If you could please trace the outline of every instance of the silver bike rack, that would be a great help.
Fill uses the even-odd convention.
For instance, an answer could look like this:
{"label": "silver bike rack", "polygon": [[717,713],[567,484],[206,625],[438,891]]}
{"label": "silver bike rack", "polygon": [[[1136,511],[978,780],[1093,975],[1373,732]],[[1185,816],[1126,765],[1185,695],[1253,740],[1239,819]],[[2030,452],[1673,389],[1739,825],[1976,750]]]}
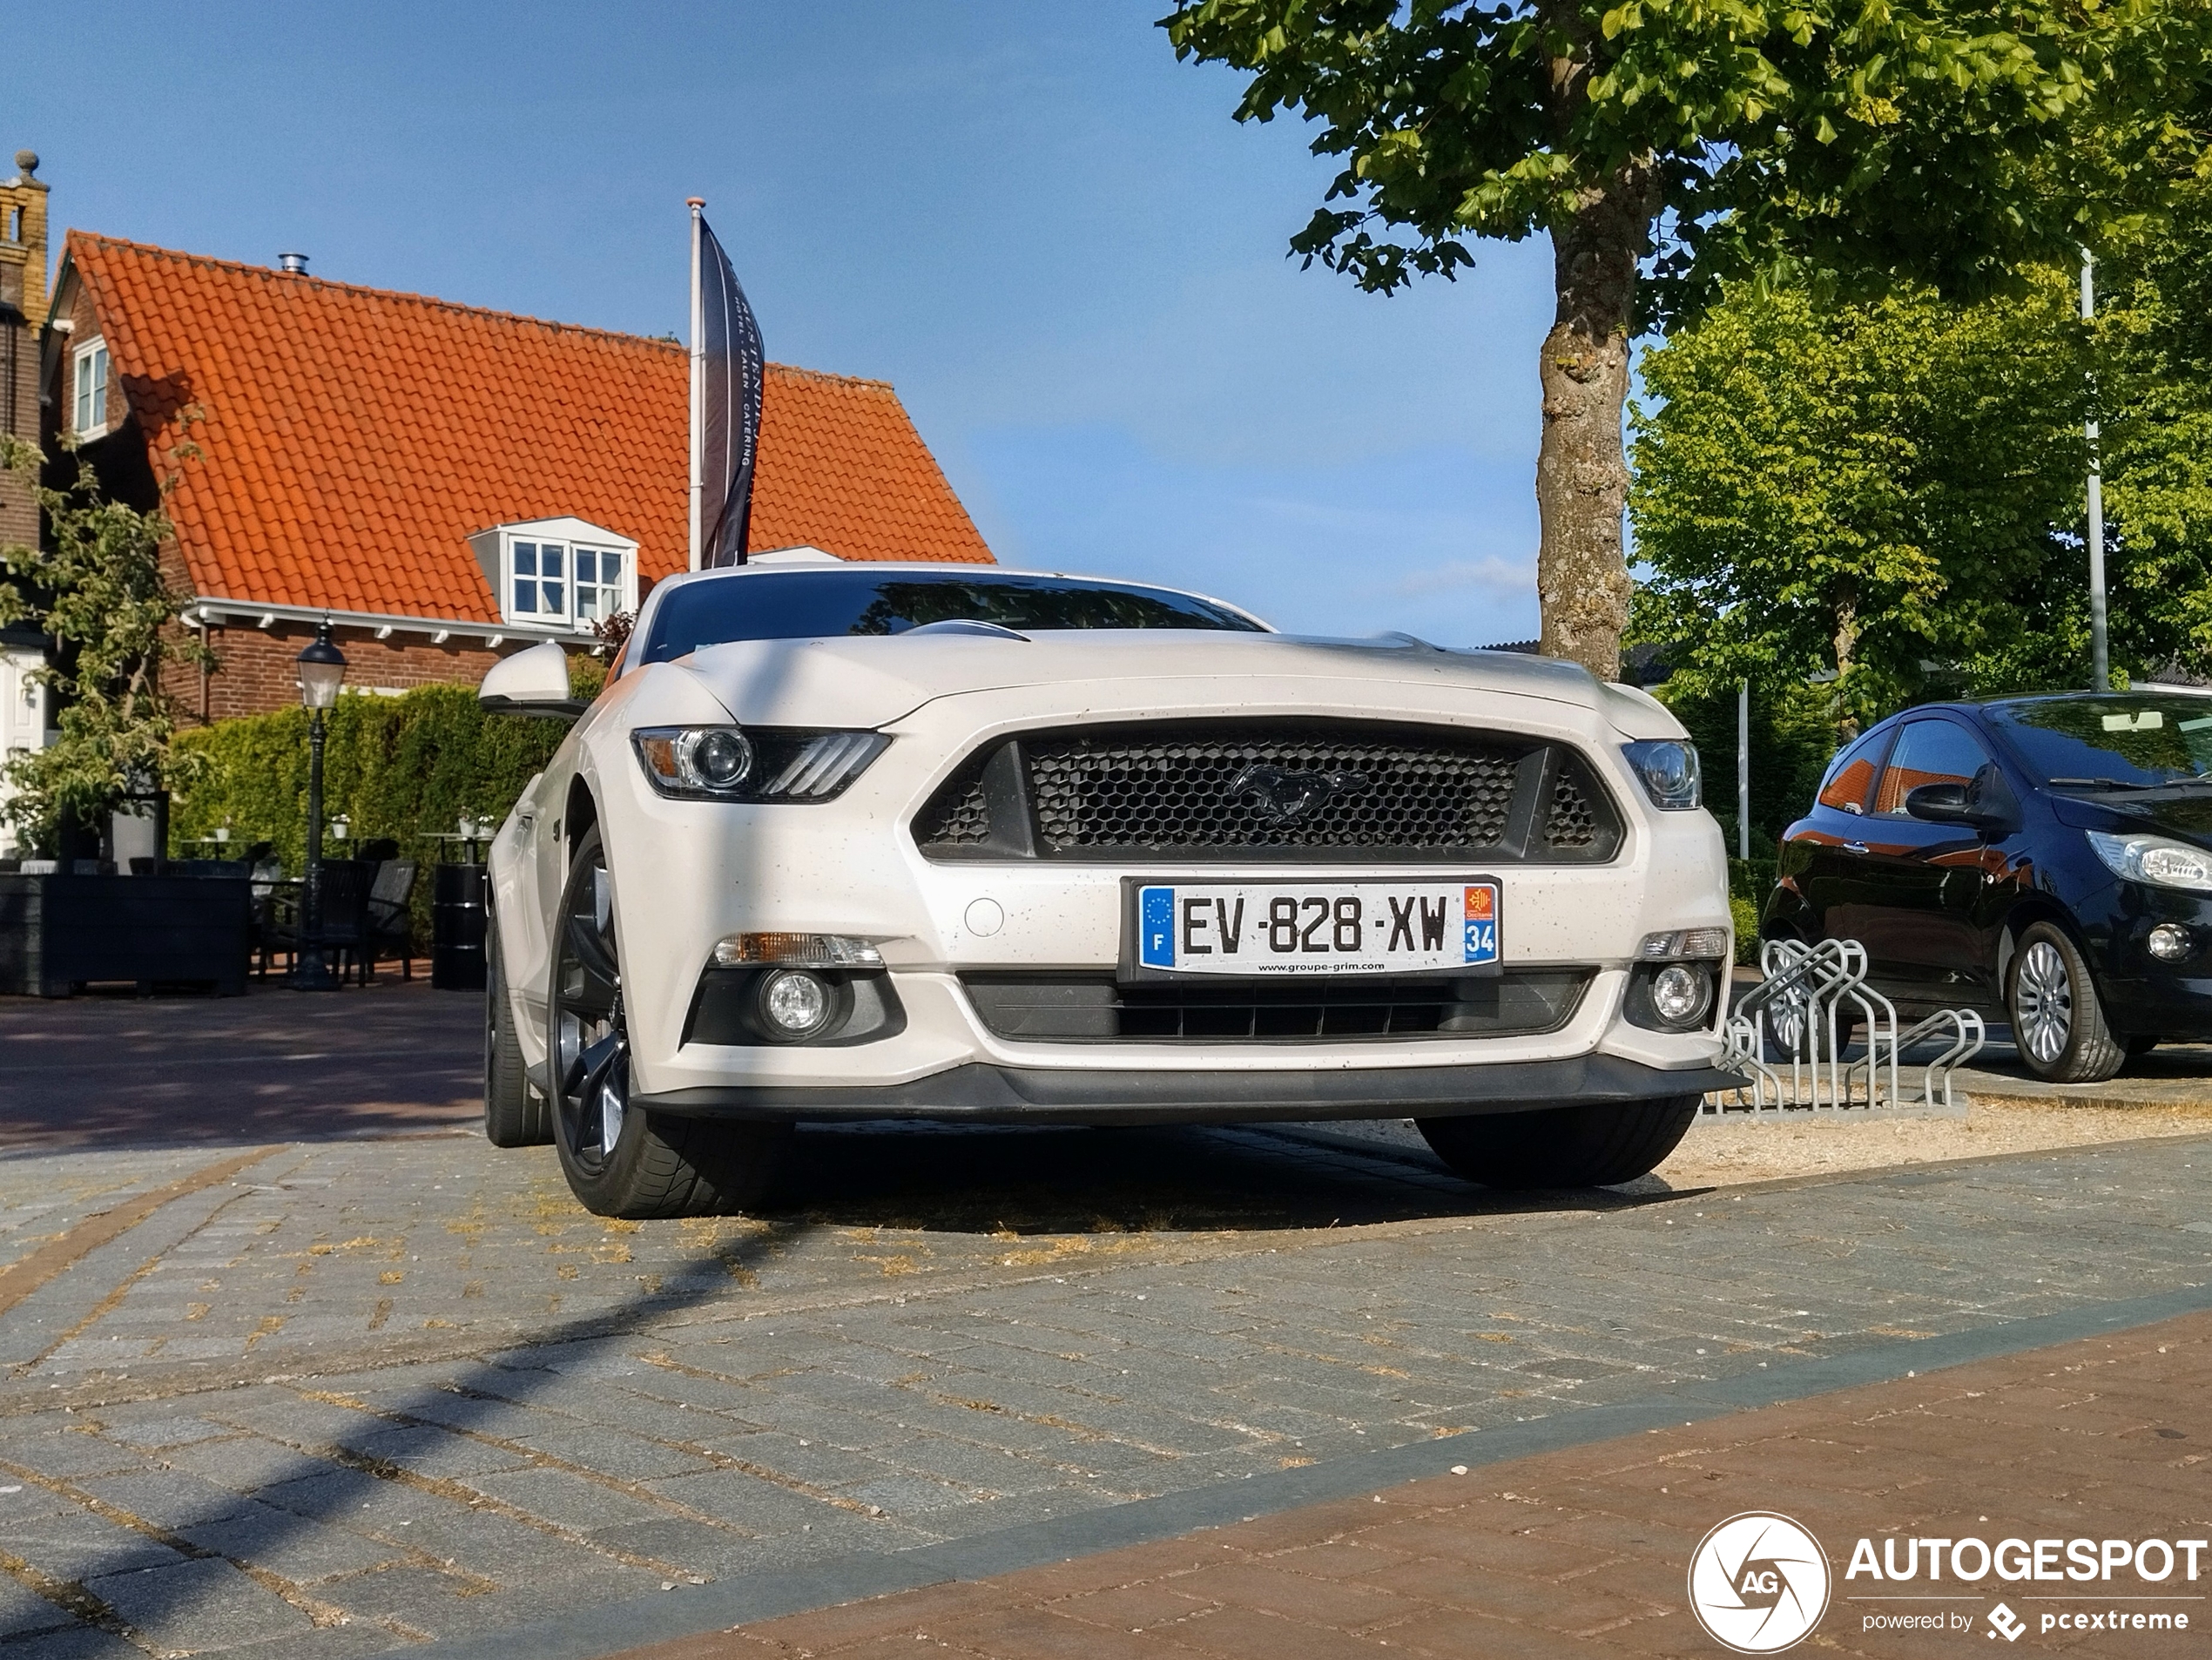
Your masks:
{"label": "silver bike rack", "polygon": [[[1893,1004],[1866,984],[1868,955],[1860,941],[1831,940],[1811,947],[1792,941],[1769,941],[1761,947],[1762,982],[1738,1002],[1726,1029],[1727,1051],[1721,1064],[1747,1076],[1744,1087],[1707,1096],[1699,1118],[1709,1123],[1740,1118],[1774,1120],[1802,1114],[1868,1113],[1964,1116],[1966,1103],[1953,1093],[1952,1073],[1977,1056],[1986,1040],[1983,1020],[1973,1010],[1942,1009],[1900,1032]],[[1864,1036],[1865,1054],[1848,1061],[1841,1051],[1854,1027]],[[1905,1063],[1905,1053],[1938,1046],[1934,1058]]]}

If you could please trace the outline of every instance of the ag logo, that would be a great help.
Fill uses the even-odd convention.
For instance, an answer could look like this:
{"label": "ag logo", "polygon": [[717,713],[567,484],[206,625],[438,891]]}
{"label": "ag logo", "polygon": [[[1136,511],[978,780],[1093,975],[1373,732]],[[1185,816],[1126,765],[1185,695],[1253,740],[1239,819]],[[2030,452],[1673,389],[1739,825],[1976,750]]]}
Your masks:
{"label": "ag logo", "polygon": [[1688,1581],[1691,1609],[1708,1634],[1725,1647],[1741,1653],[1770,1654],[1792,1647],[1813,1630],[1825,1610],[1831,1594],[1831,1570],[1824,1551],[1811,1534],[1791,1520],[1773,1513],[1748,1512],[1723,1522],[1704,1537],[1693,1555]]}

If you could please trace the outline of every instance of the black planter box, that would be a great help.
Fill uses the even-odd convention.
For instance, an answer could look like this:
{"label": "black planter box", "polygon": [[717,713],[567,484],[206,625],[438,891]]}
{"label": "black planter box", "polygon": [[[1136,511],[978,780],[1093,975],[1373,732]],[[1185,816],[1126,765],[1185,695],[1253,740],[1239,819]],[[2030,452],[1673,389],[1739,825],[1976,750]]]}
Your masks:
{"label": "black planter box", "polygon": [[0,874],[0,993],[61,998],[91,982],[132,982],[144,992],[158,984],[197,985],[226,996],[244,995],[250,956],[251,881],[246,878]]}

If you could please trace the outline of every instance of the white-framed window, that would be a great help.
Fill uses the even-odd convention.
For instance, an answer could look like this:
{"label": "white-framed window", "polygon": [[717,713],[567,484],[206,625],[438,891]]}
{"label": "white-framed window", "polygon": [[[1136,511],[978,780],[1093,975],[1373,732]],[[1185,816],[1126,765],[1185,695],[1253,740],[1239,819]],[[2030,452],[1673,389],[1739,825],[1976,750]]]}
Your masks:
{"label": "white-framed window", "polygon": [[73,428],[78,435],[88,437],[104,435],[108,428],[108,386],[110,373],[110,355],[103,340],[94,339],[78,347],[73,354],[72,376],[73,397]]}
{"label": "white-framed window", "polygon": [[509,543],[507,614],[515,620],[570,624],[580,628],[627,608],[629,554],[624,550],[531,537],[515,537]]}
{"label": "white-framed window", "polygon": [[589,633],[596,623],[617,613],[637,608],[639,585],[638,544],[621,533],[573,515],[497,524],[468,537],[502,621],[541,629]]}

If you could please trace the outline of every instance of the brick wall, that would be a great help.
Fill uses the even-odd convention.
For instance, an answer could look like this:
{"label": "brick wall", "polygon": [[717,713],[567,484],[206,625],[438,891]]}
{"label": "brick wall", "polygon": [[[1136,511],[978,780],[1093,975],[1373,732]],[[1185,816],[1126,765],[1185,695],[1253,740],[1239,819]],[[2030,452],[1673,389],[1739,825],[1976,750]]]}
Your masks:
{"label": "brick wall", "polygon": [[[313,624],[280,620],[266,630],[235,623],[210,628],[206,637],[219,660],[219,668],[204,677],[194,668],[173,671],[167,686],[185,725],[262,712],[298,703],[294,659],[314,637]],[[483,648],[480,635],[459,636],[442,647],[423,636],[395,633],[389,640],[378,641],[371,630],[334,629],[334,639],[347,659],[347,689],[402,691],[424,685],[455,684],[474,686],[500,658],[534,642],[510,642],[496,651]]]}
{"label": "brick wall", "polygon": [[[47,309],[47,187],[24,171],[0,185],[0,429],[36,443],[41,435],[38,378],[40,329]],[[0,543],[35,544],[38,528],[36,503],[26,488],[12,476],[0,476]]]}

